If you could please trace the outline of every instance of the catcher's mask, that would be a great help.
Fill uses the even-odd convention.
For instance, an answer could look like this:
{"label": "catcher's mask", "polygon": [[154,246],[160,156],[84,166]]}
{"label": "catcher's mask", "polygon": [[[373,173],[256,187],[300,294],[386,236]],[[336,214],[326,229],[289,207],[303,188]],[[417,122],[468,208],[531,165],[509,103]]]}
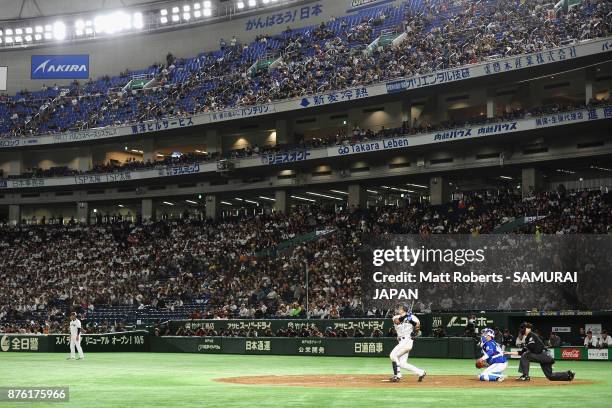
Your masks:
{"label": "catcher's mask", "polygon": [[495,333],[493,329],[487,328],[485,328],[482,332],[483,337],[490,336],[492,338],[496,337],[495,336]]}

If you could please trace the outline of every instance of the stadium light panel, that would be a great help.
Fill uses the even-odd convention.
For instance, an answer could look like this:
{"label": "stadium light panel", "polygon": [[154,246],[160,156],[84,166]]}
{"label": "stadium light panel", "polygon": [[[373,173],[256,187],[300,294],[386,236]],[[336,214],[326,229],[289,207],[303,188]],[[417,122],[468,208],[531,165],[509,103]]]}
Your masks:
{"label": "stadium light panel", "polygon": [[15,35],[21,35],[23,34],[23,30],[21,28],[17,28],[15,31]]}
{"label": "stadium light panel", "polygon": [[164,16],[163,15],[160,19],[161,24],[167,24],[168,20],[168,18]]}
{"label": "stadium light panel", "polygon": [[23,38],[20,36],[16,36],[15,38],[15,42],[23,42]]}
{"label": "stadium light panel", "polygon": [[29,34],[25,36],[26,43],[27,42],[31,42],[32,40],[32,35],[29,35]]}
{"label": "stadium light panel", "polygon": [[255,7],[256,5],[256,0],[248,0],[248,3],[249,7]]}
{"label": "stadium light panel", "polygon": [[[130,30],[132,27],[132,17],[127,13],[122,11],[118,11],[109,15],[107,21],[108,21],[107,26],[111,33],[126,30]],[[112,24],[115,21],[117,25]]]}
{"label": "stadium light panel", "polygon": [[289,197],[296,199],[309,202],[315,203],[317,201],[315,200],[299,196],[292,195]]}
{"label": "stadium light panel", "polygon": [[269,0],[262,0],[262,2],[264,5],[269,3],[271,1]]}
{"label": "stadium light panel", "polygon": [[204,1],[203,3],[203,7],[206,8],[211,8],[212,6],[212,2],[210,1]]}
{"label": "stadium light panel", "polygon": [[193,8],[195,10],[200,10],[201,6],[200,3],[194,3]]}
{"label": "stadium light panel", "polygon": [[242,1],[238,1],[236,5],[238,9],[243,9],[245,6],[244,2]]}
{"label": "stadium light panel", "polygon": [[160,15],[163,16],[167,16],[168,12],[167,9],[161,9],[160,11]]}
{"label": "stadium light panel", "polygon": [[93,29],[89,27],[88,26],[85,30],[85,34],[88,35],[94,34],[93,33]]}
{"label": "stadium light panel", "polygon": [[49,24],[48,24],[44,26],[45,31],[47,32],[51,32],[53,28],[53,26]]}
{"label": "stadium light panel", "polygon": [[0,36],[0,44],[2,44],[2,38]]}
{"label": "stadium light panel", "polygon": [[53,37],[57,40],[62,40],[66,38],[66,28],[65,24],[61,21],[58,21],[53,24]]}
{"label": "stadium light panel", "polygon": [[12,43],[13,43],[13,38],[11,37],[5,37],[5,43],[9,44]]}
{"label": "stadium light panel", "polygon": [[430,187],[423,185],[422,185],[411,183],[407,183],[404,185],[411,186],[421,188],[429,189],[428,188]]}
{"label": "stadium light panel", "polygon": [[13,35],[13,30],[9,28],[5,30],[5,34],[6,36],[10,36]]}
{"label": "stadium light panel", "polygon": [[47,31],[44,35],[44,39],[47,40],[51,40],[53,37],[52,33],[48,32]]}
{"label": "stadium light panel", "polygon": [[184,5],[183,8],[183,12],[187,12],[191,11],[191,7],[188,5]]}
{"label": "stadium light panel", "polygon": [[212,10],[210,9],[204,9],[203,11],[203,15],[207,17],[210,17],[212,14]]}
{"label": "stadium light panel", "polygon": [[3,34],[3,30],[0,29],[0,38]]}
{"label": "stadium light panel", "polygon": [[330,196],[331,195],[322,194],[314,192],[306,192],[306,194],[319,197],[336,200],[341,201],[343,201],[343,199],[338,197]]}
{"label": "stadium light panel", "polygon": [[174,22],[178,22],[179,20],[179,16],[178,14],[174,14],[173,16],[172,14],[172,21]]}
{"label": "stadium light panel", "polygon": [[76,36],[82,36],[84,34],[83,30],[78,29],[76,30],[75,31]]}
{"label": "stadium light panel", "polygon": [[201,11],[199,10],[195,10],[194,13],[194,18],[200,18],[202,15]]}
{"label": "stadium light panel", "polygon": [[172,13],[174,14],[178,14],[179,12],[179,7],[173,7],[172,9]]}
{"label": "stadium light panel", "polygon": [[189,21],[191,17],[191,14],[189,12],[185,12],[184,14],[183,12],[183,18],[185,21]]}
{"label": "stadium light panel", "polygon": [[133,14],[132,22],[133,20],[133,27],[137,29],[142,29],[144,26],[143,17],[141,12],[137,12]]}
{"label": "stadium light panel", "polygon": [[25,29],[25,33],[28,34],[32,34],[33,32],[33,31],[32,27],[26,27]]}
{"label": "stadium light panel", "polygon": [[35,28],[35,32],[38,33],[43,33],[44,29],[43,30],[43,26],[36,26]]}
{"label": "stadium light panel", "polygon": [[34,39],[37,41],[40,41],[42,38],[42,34],[37,33],[37,34],[34,35]]}
{"label": "stadium light panel", "polygon": [[85,26],[85,22],[81,19],[77,20],[76,19],[75,26],[76,30],[83,30]]}

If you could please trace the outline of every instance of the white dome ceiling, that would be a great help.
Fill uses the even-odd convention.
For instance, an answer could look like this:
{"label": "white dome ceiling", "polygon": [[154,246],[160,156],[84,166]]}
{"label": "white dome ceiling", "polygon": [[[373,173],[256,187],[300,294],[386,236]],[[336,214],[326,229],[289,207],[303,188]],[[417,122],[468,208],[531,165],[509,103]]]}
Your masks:
{"label": "white dome ceiling", "polygon": [[0,0],[0,22],[4,22],[24,19],[59,16],[97,11],[117,9],[140,5],[155,3],[160,3],[160,6],[166,2],[161,1],[143,0],[89,0],[85,1],[81,0]]}

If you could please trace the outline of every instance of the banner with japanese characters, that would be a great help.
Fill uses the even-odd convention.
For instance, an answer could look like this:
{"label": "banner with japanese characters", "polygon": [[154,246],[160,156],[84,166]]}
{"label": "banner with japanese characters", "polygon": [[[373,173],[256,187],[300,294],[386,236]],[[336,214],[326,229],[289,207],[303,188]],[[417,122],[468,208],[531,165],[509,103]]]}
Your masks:
{"label": "banner with japanese characters", "polygon": [[[100,334],[83,334],[81,341],[81,345],[85,352],[119,352],[124,351],[128,352],[149,351],[149,334],[145,331],[131,331],[129,332],[108,333]],[[52,334],[48,335],[36,334],[0,334],[0,350],[3,352],[69,352],[70,338],[68,334]]]}

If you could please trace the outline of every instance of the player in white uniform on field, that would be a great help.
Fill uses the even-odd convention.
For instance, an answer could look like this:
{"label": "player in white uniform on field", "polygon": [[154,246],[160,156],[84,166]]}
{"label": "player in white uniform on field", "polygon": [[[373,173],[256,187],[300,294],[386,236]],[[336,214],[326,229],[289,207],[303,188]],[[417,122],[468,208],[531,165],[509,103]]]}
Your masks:
{"label": "player in white uniform on field", "polygon": [[69,359],[75,359],[75,347],[79,355],[78,359],[84,359],[84,356],[80,342],[81,342],[81,322],[77,319],[75,311],[70,314],[70,355]]}
{"label": "player in white uniform on field", "polygon": [[409,311],[408,306],[404,305],[400,307],[399,314],[393,317],[394,325],[398,340],[398,345],[391,351],[390,356],[394,375],[391,379],[392,382],[398,382],[402,377],[400,370],[402,368],[407,370],[417,375],[420,383],[426,375],[426,371],[407,363],[408,356],[413,346],[413,341],[412,337],[413,332],[418,333],[420,329],[420,322],[418,318]]}

